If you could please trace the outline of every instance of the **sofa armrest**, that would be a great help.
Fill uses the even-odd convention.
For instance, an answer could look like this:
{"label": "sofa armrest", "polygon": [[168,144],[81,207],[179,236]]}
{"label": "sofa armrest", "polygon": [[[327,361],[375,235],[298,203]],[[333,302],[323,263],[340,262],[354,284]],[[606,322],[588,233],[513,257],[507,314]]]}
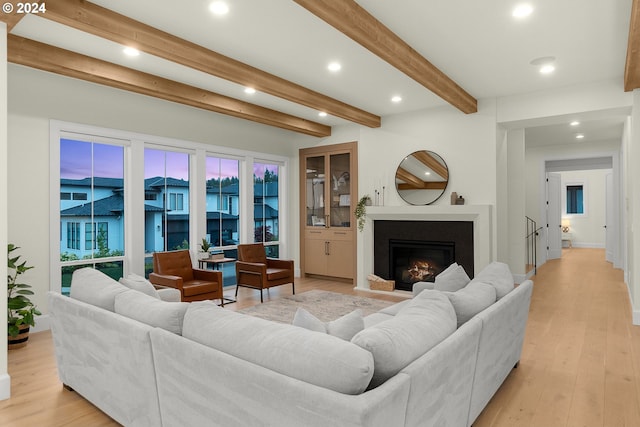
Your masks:
{"label": "sofa armrest", "polygon": [[152,284],[170,287],[178,289],[182,289],[183,285],[183,281],[182,277],[170,275],[162,275],[154,273],[149,273],[149,280]]}
{"label": "sofa armrest", "polygon": [[418,294],[424,290],[433,290],[436,283],[432,282],[415,282],[413,285],[412,291],[413,293],[413,297],[417,296]]}

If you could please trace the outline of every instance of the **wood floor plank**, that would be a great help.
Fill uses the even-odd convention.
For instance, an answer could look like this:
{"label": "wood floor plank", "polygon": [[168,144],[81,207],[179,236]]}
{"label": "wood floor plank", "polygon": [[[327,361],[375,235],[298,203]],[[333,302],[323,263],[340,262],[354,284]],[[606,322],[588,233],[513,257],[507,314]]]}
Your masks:
{"label": "wood floor plank", "polygon": [[[621,273],[605,261],[603,249],[572,248],[563,250],[563,259],[546,262],[533,278],[534,286],[529,317],[520,365],[510,373],[505,382],[476,421],[473,427],[640,427],[640,326],[632,326],[628,292]],[[9,372],[11,376],[12,398],[0,402],[0,427],[90,427],[115,426],[119,425],[76,393],[63,389],[58,379],[50,332],[41,332],[31,336],[29,344],[25,348],[9,351]],[[401,297],[353,290],[353,284],[312,277],[296,279],[297,294],[314,289],[399,301]],[[241,287],[238,294],[238,303],[225,305],[227,309],[237,310],[261,303],[259,291]],[[264,292],[265,302],[291,294],[291,286],[280,286]]]}

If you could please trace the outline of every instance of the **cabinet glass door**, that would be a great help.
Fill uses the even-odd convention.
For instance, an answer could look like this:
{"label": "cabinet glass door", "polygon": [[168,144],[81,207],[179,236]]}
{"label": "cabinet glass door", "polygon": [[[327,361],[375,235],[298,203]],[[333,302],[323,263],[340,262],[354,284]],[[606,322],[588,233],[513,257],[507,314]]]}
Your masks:
{"label": "cabinet glass door", "polygon": [[325,156],[317,156],[315,157],[306,157],[306,225],[316,227],[326,227],[325,204]]}
{"label": "cabinet glass door", "polygon": [[340,154],[333,154],[329,156],[330,181],[326,184],[330,186],[329,196],[330,198],[330,210],[329,215],[331,227],[350,227],[351,209],[351,188],[350,165],[350,153],[344,153]]}

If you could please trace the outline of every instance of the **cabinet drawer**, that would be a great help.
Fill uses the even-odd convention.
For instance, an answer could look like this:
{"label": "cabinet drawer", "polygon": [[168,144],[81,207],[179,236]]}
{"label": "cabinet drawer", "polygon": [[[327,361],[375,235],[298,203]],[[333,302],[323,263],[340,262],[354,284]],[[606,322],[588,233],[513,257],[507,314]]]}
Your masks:
{"label": "cabinet drawer", "polygon": [[349,230],[341,230],[329,229],[329,233],[328,238],[331,240],[347,240],[351,241],[353,238],[353,232]]}

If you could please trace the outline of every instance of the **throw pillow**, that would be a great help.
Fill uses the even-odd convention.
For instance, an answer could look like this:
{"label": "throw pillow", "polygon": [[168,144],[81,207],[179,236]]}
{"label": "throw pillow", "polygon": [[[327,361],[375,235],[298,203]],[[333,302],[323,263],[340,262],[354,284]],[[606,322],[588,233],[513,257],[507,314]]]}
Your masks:
{"label": "throw pillow", "polygon": [[325,323],[320,320],[303,308],[298,308],[293,319],[293,325],[318,332],[326,333],[330,335],[335,336],[349,342],[353,336],[364,329],[364,321],[362,311],[358,309],[335,320]]}
{"label": "throw pillow", "polygon": [[451,266],[435,277],[434,289],[436,290],[454,292],[464,288],[471,280],[462,266],[457,264]]}
{"label": "throw pillow", "polygon": [[131,289],[138,291],[155,298],[160,299],[160,297],[154,286],[145,278],[141,276],[133,274],[129,274],[126,278],[124,277],[120,278],[119,282],[124,285]]}
{"label": "throw pillow", "polygon": [[354,336],[351,342],[371,352],[374,360],[374,374],[369,388],[376,387],[395,375],[455,331],[457,319],[455,312],[448,298],[442,292],[431,290],[424,290],[407,304],[396,316],[365,329]]}
{"label": "throw pillow", "polygon": [[184,316],[186,311],[189,306],[189,302],[166,302],[134,290],[129,290],[116,296],[115,301],[115,312],[124,316],[138,321],[154,327],[158,327],[179,335],[182,334],[182,328]]}
{"label": "throw pillow", "polygon": [[491,305],[496,301],[496,291],[494,287],[488,284],[479,282],[472,282],[464,288],[456,292],[443,292],[449,299],[454,308],[457,318],[457,326],[458,328],[478,313],[482,311]]}
{"label": "throw pillow", "polygon": [[474,277],[473,281],[476,281],[492,285],[496,289],[497,299],[499,300],[515,288],[515,283],[513,276],[508,265],[500,262],[492,262]]}

